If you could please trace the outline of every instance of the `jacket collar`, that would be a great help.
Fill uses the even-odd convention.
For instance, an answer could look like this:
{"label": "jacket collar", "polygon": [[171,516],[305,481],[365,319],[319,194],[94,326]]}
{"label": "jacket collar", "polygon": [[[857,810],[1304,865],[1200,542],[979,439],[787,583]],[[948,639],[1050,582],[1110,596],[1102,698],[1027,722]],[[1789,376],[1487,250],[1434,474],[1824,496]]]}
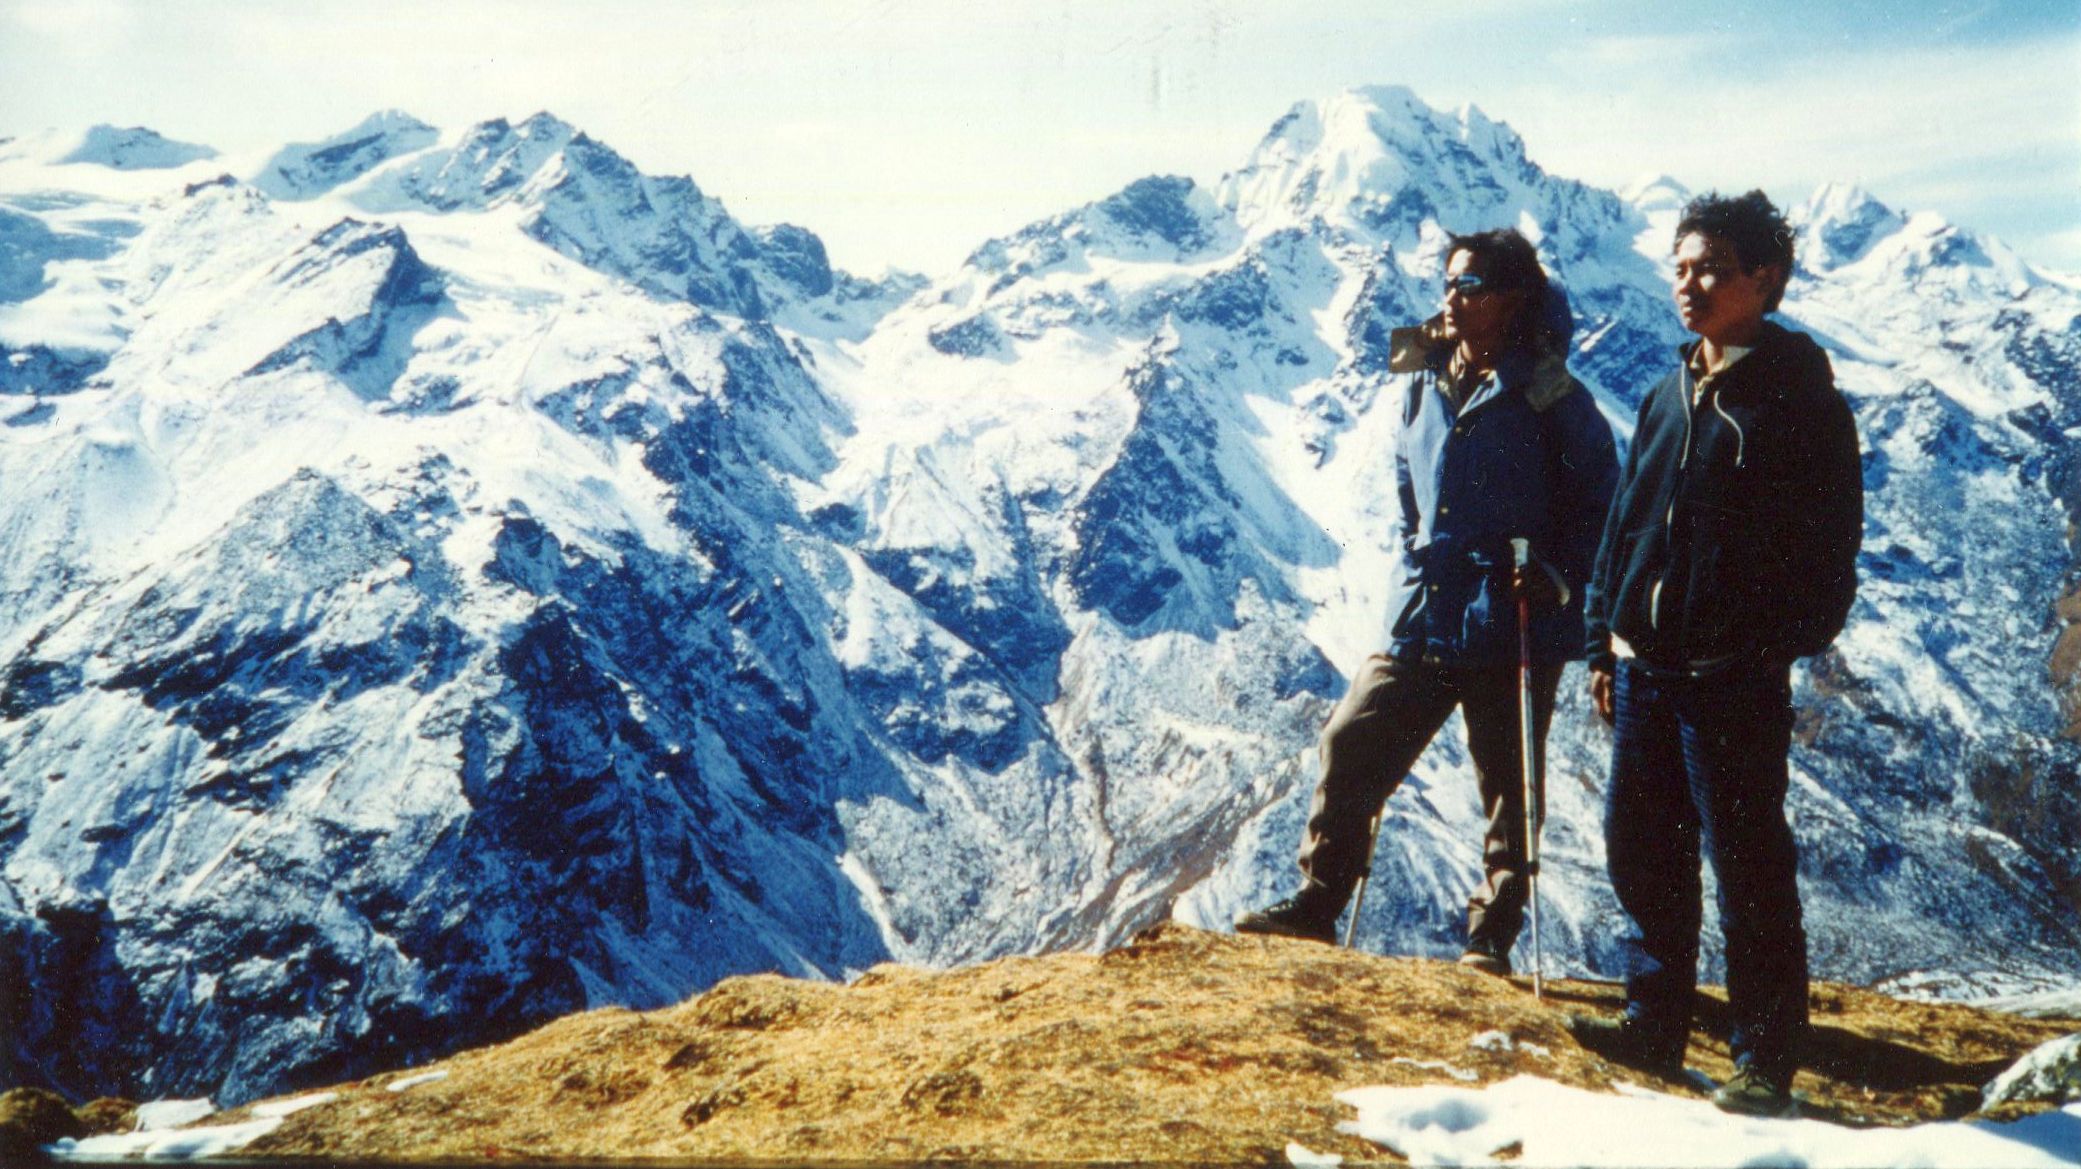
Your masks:
{"label": "jacket collar", "polygon": [[[1787,356],[1787,344],[1795,335],[1775,321],[1765,320],[1761,331],[1744,357],[1711,377],[1718,394],[1738,393],[1747,387],[1758,383],[1757,372],[1777,365]],[[1696,384],[1698,380],[1694,371],[1694,358],[1701,340],[1694,338],[1677,345],[1677,358],[1687,384]]]}
{"label": "jacket collar", "polygon": [[[1509,354],[1497,367],[1496,379],[1504,389],[1520,392],[1535,412],[1544,412],[1576,386],[1567,369],[1565,352],[1543,352],[1533,357],[1520,353]],[[1443,372],[1452,350],[1442,331],[1442,315],[1436,315],[1420,325],[1395,329],[1391,332],[1389,370],[1394,373]],[[1464,408],[1472,408],[1492,398],[1495,393],[1477,393]]]}

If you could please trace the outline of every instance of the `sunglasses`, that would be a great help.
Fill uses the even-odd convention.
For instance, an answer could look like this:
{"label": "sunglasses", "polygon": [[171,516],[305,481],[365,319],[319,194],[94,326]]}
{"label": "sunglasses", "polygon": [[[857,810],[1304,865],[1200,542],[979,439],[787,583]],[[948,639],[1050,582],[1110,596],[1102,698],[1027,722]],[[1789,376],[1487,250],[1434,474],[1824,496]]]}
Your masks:
{"label": "sunglasses", "polygon": [[1478,274],[1465,273],[1460,275],[1446,278],[1443,283],[1443,295],[1449,296],[1456,292],[1463,297],[1472,297],[1489,293],[1505,291],[1505,289],[1486,280]]}

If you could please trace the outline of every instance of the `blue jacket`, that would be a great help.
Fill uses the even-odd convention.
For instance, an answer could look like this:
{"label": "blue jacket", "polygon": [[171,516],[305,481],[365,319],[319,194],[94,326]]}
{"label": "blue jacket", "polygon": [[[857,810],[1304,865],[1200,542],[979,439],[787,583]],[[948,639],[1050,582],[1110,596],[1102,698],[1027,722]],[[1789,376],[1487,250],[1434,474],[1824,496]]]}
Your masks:
{"label": "blue jacket", "polygon": [[[1389,654],[1400,659],[1429,658],[1451,665],[1503,665],[1518,659],[1517,613],[1511,587],[1512,537],[1528,538],[1534,559],[1565,584],[1565,603],[1534,611],[1530,632],[1534,663],[1551,664],[1583,657],[1583,602],[1618,472],[1612,431],[1588,391],[1565,370],[1566,327],[1535,356],[1513,355],[1456,412],[1441,383],[1451,347],[1429,326],[1396,331],[1390,369],[1402,375],[1405,419],[1395,453],[1400,502],[1395,534],[1402,548],[1402,569],[1392,601]],[[1548,317],[1568,322],[1566,303],[1556,293]]]}

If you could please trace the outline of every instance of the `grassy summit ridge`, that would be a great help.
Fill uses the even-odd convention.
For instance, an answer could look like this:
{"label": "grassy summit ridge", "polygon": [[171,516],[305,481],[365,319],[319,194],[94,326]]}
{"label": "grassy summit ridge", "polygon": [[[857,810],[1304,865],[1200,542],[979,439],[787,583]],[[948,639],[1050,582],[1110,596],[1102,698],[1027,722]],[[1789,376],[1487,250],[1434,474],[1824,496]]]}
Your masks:
{"label": "grassy summit ridge", "polygon": [[[339,1087],[336,1101],[295,1113],[243,1154],[357,1159],[636,1158],[810,1162],[1021,1161],[1273,1162],[1291,1141],[1356,1160],[1389,1160],[1387,1152],[1337,1129],[1351,1114],[1334,1093],[1369,1084],[1490,1083],[1523,1073],[1596,1090],[1644,1077],[1589,1055],[1566,1035],[1564,1010],[1615,1008],[1616,987],[1561,980],[1537,1003],[1523,980],[1498,981],[1434,960],[1381,957],[1303,942],[1235,937],[1167,925],[1109,953],[1015,958],[940,973],[883,965],[845,986],[767,976],[733,978],[676,1007],[641,1013],[609,1008],[568,1017],[508,1043]],[[1978,1106],[1979,1087],[2031,1047],[2073,1029],[2072,1021],[2015,1018],[1960,1006],[1904,1002],[1853,988],[1816,984],[1811,1069],[1800,1077],[1808,1114],[1852,1124],[1897,1124],[1961,1115]],[[1704,993],[1688,1065],[1717,1079],[1728,1075],[1723,997]],[[1703,1094],[1695,1084],[1653,1084],[1676,1094]]]}

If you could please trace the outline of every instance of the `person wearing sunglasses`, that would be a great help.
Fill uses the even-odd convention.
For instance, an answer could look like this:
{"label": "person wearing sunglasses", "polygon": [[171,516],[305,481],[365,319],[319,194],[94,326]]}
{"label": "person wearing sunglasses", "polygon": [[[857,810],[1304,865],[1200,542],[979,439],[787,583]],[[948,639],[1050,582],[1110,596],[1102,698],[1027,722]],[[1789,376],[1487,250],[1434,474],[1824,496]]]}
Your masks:
{"label": "person wearing sunglasses", "polygon": [[1861,457],[1854,418],[1819,344],[1765,318],[1776,310],[1793,268],[1793,230],[1760,190],[1739,197],[1703,196],[1685,207],[1674,236],[1674,300],[1683,325],[1696,335],[1644,399],[1589,591],[1587,623],[1592,700],[1615,731],[1605,827],[1607,864],[1628,928],[1619,943],[1626,976],[1626,1009],[1620,1020],[1573,1016],[1569,1026],[1584,1047],[1671,1077],[1681,1071],[1690,1025],[1700,943],[1701,851],[1716,875],[1736,1073],[1713,1097],[1721,1109],[1746,1114],[1783,1114],[1807,1025],[1808,966],[1797,881],[1798,852],[1784,813],[1792,727],[1790,664],[1829,648],[1852,609],[1863,522]]}
{"label": "person wearing sunglasses", "polygon": [[[1237,931],[1335,941],[1335,925],[1370,862],[1377,815],[1451,713],[1461,711],[1486,825],[1481,851],[1483,880],[1469,897],[1463,964],[1507,976],[1529,889],[1521,744],[1519,591],[1529,593],[1536,770],[1564,662],[1582,656],[1582,598],[1618,470],[1612,432],[1592,396],[1565,368],[1574,323],[1565,298],[1548,279],[1529,240],[1513,229],[1454,236],[1448,246],[1440,312],[1424,324],[1393,333],[1389,370],[1398,383],[1379,399],[1402,407],[1395,452],[1400,575],[1392,595],[1387,649],[1365,661],[1320,736],[1321,773],[1298,859],[1305,882],[1294,896],[1236,919]],[[1530,569],[1514,572],[1512,538],[1530,541]]]}

